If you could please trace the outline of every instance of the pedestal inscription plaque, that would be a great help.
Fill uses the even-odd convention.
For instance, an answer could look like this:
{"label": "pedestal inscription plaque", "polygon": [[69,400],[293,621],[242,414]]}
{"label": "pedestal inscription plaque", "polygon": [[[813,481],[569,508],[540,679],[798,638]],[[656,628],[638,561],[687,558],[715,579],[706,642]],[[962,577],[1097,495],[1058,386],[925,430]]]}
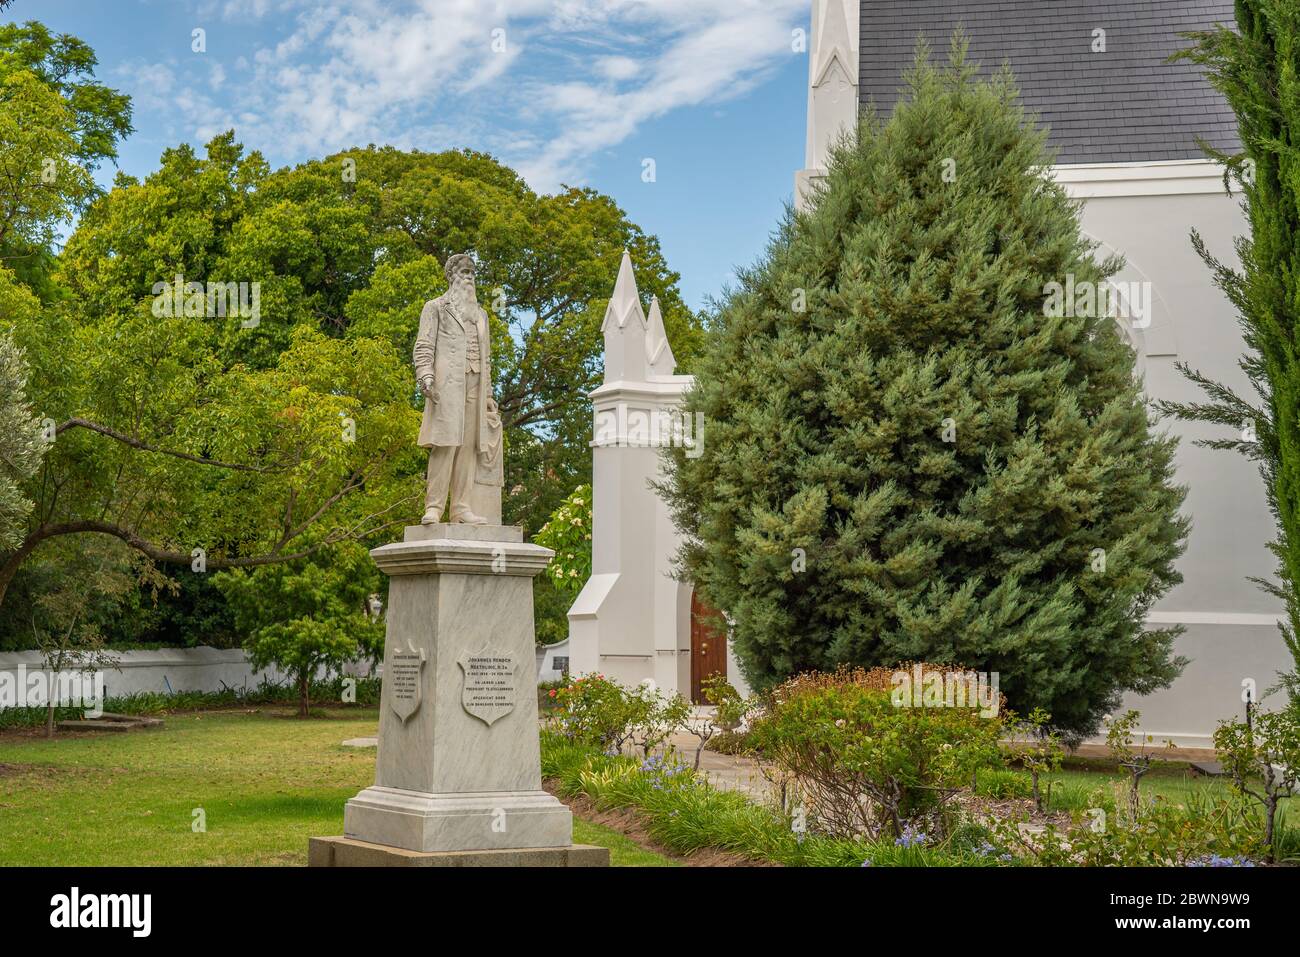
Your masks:
{"label": "pedestal inscription plaque", "polygon": [[517,663],[513,655],[503,650],[485,650],[475,654],[465,654],[458,661],[463,672],[462,705],[467,713],[483,721],[489,726],[512,711],[515,707]]}
{"label": "pedestal inscription plaque", "polygon": [[393,710],[404,723],[419,709],[421,699],[422,670],[425,663],[425,653],[423,649],[417,650],[409,646],[406,650],[396,649],[390,657],[390,670],[384,679],[392,683],[391,705]]}

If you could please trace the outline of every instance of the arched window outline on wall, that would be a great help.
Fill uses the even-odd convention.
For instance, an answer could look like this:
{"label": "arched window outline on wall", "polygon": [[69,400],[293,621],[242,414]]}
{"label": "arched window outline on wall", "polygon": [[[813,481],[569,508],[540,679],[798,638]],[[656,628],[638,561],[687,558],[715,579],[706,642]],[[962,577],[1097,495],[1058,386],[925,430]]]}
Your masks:
{"label": "arched window outline on wall", "polygon": [[[1141,380],[1145,380],[1146,364],[1149,357],[1178,355],[1177,339],[1171,311],[1160,292],[1159,288],[1132,258],[1098,237],[1084,231],[1083,236],[1097,245],[1092,255],[1099,263],[1114,255],[1125,259],[1125,265],[1108,280],[1122,303],[1119,314],[1113,317],[1123,336],[1135,352],[1135,375]],[[1129,293],[1134,283],[1145,284],[1143,288],[1149,291],[1147,304],[1148,314],[1143,325],[1139,325],[1131,319],[1135,312]]]}

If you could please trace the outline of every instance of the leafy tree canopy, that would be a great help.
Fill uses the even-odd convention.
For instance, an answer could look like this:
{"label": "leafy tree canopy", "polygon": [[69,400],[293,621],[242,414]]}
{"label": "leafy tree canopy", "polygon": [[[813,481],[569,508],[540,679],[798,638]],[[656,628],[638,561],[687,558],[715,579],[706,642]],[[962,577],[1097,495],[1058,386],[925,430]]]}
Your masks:
{"label": "leafy tree canopy", "polygon": [[94,71],[98,61],[91,46],[69,34],[52,34],[41,22],[29,21],[23,24],[0,24],[0,81],[20,72],[31,74],[63,100],[73,117],[72,132],[77,144],[74,155],[80,164],[92,169],[105,160],[116,160],[117,144],[132,132],[130,97],[95,81]]}
{"label": "leafy tree canopy", "polygon": [[45,299],[58,295],[48,282],[54,238],[100,191],[90,174],[100,163],[116,159],[118,142],[131,132],[130,98],[94,81],[94,52],[80,40],[68,35],[53,35],[40,23],[0,24],[0,262]]}
{"label": "leafy tree canopy", "polygon": [[[155,561],[188,563],[198,547],[211,568],[252,566],[302,557],[348,539],[378,540],[417,518],[424,459],[413,443],[419,418],[409,362],[421,304],[446,287],[441,264],[450,253],[470,249],[479,257],[481,295],[491,312],[497,394],[508,429],[507,517],[537,529],[589,465],[587,392],[598,383],[601,313],[624,247],[631,249],[684,354],[698,338],[698,322],[683,303],[655,240],[637,229],[608,198],[586,189],[536,196],[515,174],[485,155],[457,151],[430,155],[370,147],[274,172],[227,133],[212,139],[202,157],[186,145],[165,151],[159,171],[141,181],[120,175],[114,189],[89,207],[59,258],[57,277],[67,301],[12,328],[30,358],[38,413],[57,423],[58,438],[33,492],[38,506],[20,549],[0,558],[0,587],[44,539],[63,534],[98,532],[114,535]],[[188,316],[158,305],[178,276],[182,283],[245,283],[258,290],[258,315]]]}

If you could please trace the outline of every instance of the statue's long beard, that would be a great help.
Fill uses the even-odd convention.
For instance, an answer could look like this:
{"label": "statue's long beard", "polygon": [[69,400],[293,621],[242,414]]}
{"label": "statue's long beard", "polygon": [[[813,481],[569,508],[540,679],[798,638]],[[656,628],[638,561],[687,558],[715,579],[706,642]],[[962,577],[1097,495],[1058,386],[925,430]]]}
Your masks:
{"label": "statue's long beard", "polygon": [[461,280],[453,282],[449,291],[449,295],[453,303],[458,309],[463,308],[468,309],[476,304],[475,288],[472,282]]}

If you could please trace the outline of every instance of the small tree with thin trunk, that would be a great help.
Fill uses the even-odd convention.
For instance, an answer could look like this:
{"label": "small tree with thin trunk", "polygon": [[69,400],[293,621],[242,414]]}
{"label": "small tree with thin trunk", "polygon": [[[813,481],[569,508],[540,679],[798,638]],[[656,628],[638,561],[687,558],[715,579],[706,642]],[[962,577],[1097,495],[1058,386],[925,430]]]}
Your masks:
{"label": "small tree with thin trunk", "polygon": [[[1122,715],[1108,720],[1106,740],[1108,749],[1116,764],[1130,775],[1130,785],[1128,793],[1128,807],[1131,826],[1137,827],[1141,815],[1140,780],[1150,771],[1154,755],[1146,747],[1155,740],[1150,734],[1144,735],[1136,729],[1141,716],[1138,710],[1128,710]],[[1135,751],[1133,745],[1136,738],[1140,747]],[[1173,742],[1166,742],[1166,747],[1173,748]]]}
{"label": "small tree with thin trunk", "polygon": [[1065,755],[1059,735],[1050,728],[1050,715],[1041,709],[1036,709],[1023,719],[1012,719],[1007,723],[1013,736],[1024,740],[1023,744],[1017,743],[1016,756],[1031,776],[1032,794],[1036,809],[1041,813],[1046,809],[1046,800],[1050,798],[1051,784],[1049,780],[1045,796],[1042,786],[1042,775],[1060,770]]}
{"label": "small tree with thin trunk", "polygon": [[137,578],[129,573],[129,561],[117,543],[101,540],[76,549],[66,548],[54,550],[39,565],[47,584],[28,611],[32,644],[42,654],[42,665],[48,676],[45,731],[47,737],[54,736],[56,707],[60,705],[58,689],[66,686],[62,677],[70,674],[84,676],[107,669],[118,669],[117,658],[107,649],[97,622],[105,608],[112,606],[135,586]]}
{"label": "small tree with thin trunk", "polygon": [[1284,709],[1274,712],[1254,712],[1253,720],[1222,722],[1214,734],[1215,747],[1238,793],[1257,802],[1262,807],[1264,819],[1264,842],[1269,861],[1275,861],[1277,850],[1275,842],[1277,818],[1282,800],[1295,794],[1300,783],[1300,704],[1293,701]]}

